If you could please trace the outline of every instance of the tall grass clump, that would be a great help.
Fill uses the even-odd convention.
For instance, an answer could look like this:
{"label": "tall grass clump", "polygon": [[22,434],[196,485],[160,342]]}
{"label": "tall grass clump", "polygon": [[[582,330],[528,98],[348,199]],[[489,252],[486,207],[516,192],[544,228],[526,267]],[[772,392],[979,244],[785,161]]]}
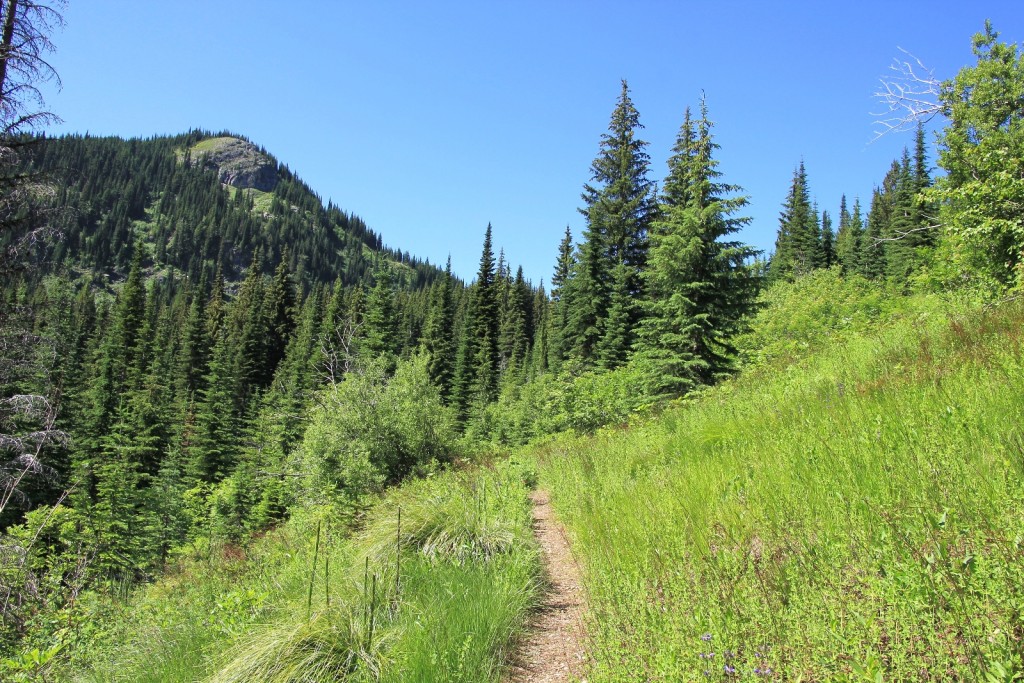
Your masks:
{"label": "tall grass clump", "polygon": [[520,634],[538,594],[539,556],[531,534],[528,489],[516,468],[503,464],[496,467],[436,474],[392,490],[368,512],[361,529],[347,536],[332,507],[297,510],[289,522],[253,543],[247,553],[231,546],[192,563],[121,602],[108,603],[101,627],[75,650],[81,654],[64,669],[59,680],[102,681],[206,681],[210,683],[354,681],[443,681],[474,683],[500,680],[508,651]]}
{"label": "tall grass clump", "polygon": [[942,314],[931,299],[907,299],[881,328],[846,329],[839,344],[821,344],[812,355],[794,353],[787,364],[764,358],[760,369],[710,391],[641,428],[551,442],[539,453],[541,475],[572,535],[584,566],[591,601],[594,666],[587,680],[1017,680],[1024,671],[1024,419],[1023,307],[1019,301],[991,309]]}
{"label": "tall grass clump", "polygon": [[67,620],[80,625],[64,638],[74,641],[73,655],[56,678],[62,680],[101,682],[180,682],[204,680],[218,669],[220,654],[233,647],[259,624],[276,623],[303,608],[319,525],[323,530],[321,557],[340,567],[348,562],[348,547],[340,542],[341,530],[328,522],[335,512],[330,508],[314,508],[297,512],[289,522],[253,541],[245,549],[231,544],[211,547],[181,560],[165,577],[122,598],[93,593],[83,595],[74,617]]}

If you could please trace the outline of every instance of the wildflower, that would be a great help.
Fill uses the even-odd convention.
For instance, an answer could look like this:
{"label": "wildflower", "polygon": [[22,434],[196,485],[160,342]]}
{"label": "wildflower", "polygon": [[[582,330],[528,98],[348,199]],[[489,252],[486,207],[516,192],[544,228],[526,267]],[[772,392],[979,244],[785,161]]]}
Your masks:
{"label": "wildflower", "polygon": [[707,642],[711,640],[713,636],[709,633],[705,633],[699,637],[701,640]]}
{"label": "wildflower", "polygon": [[736,673],[736,669],[732,666],[727,664],[723,667],[723,671],[728,675],[732,675]]}

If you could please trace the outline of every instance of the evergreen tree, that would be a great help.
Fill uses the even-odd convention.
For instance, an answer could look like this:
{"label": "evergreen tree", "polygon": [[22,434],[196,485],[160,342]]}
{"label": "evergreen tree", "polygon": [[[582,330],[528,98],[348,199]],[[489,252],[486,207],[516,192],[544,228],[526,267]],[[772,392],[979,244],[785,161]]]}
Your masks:
{"label": "evergreen tree", "polygon": [[887,271],[887,254],[889,250],[885,245],[892,238],[892,227],[894,211],[894,202],[900,182],[900,178],[904,172],[900,162],[894,161],[882,182],[881,187],[876,187],[873,194],[861,247],[860,270],[861,274],[872,279],[878,279],[884,277]]}
{"label": "evergreen tree", "polygon": [[490,402],[496,397],[499,368],[499,295],[492,244],[492,227],[488,223],[476,281],[474,285],[475,293],[472,315],[472,331],[475,343],[473,397],[478,404],[482,405]]}
{"label": "evergreen tree", "polygon": [[266,312],[268,337],[266,343],[266,367],[274,371],[284,357],[289,339],[295,327],[296,301],[295,289],[288,266],[288,252],[286,248],[277,267],[266,298]]}
{"label": "evergreen tree", "polygon": [[424,333],[422,345],[428,356],[427,370],[431,380],[438,388],[442,399],[447,402],[451,394],[456,360],[455,331],[455,306],[450,256],[449,255],[444,276],[432,287],[430,309]]}
{"label": "evergreen tree", "polygon": [[[573,284],[573,313],[569,323],[573,345],[573,355],[586,362],[595,362],[598,340],[605,334],[616,336],[624,331],[619,324],[608,326],[604,323],[615,295],[625,320],[625,344],[610,340],[604,343],[605,354],[612,348],[628,349],[641,312],[636,304],[642,293],[641,272],[646,262],[648,231],[657,209],[654,185],[648,178],[649,157],[645,150],[647,143],[638,138],[639,115],[630,98],[627,82],[623,81],[621,93],[611,117],[609,132],[602,135],[599,155],[591,165],[591,183],[585,184],[582,196],[586,206],[580,210],[587,220],[580,260]],[[618,274],[628,296],[616,295],[616,268],[620,263],[623,270]],[[623,357],[614,359],[616,363],[624,361]],[[602,362],[606,363],[613,359],[604,358]]]}
{"label": "evergreen tree", "polygon": [[708,119],[706,103],[702,99],[700,120],[693,121],[688,109],[671,157],[662,202],[661,217],[652,228],[650,262],[644,273],[648,294],[644,306],[646,314],[638,335],[637,361],[648,366],[654,379],[653,392],[679,395],[695,383],[710,383],[729,370],[735,350],[731,341],[753,309],[759,280],[749,262],[758,254],[753,248],[727,238],[740,230],[750,219],[735,215],[749,203],[738,186],[721,182],[712,131],[713,123]]}
{"label": "evergreen tree", "polygon": [[400,349],[399,340],[399,324],[398,311],[396,311],[393,275],[389,267],[380,266],[375,274],[376,282],[367,299],[366,308],[360,338],[360,353],[371,359],[384,356],[390,364],[396,359]]}
{"label": "evergreen tree", "polygon": [[612,271],[611,290],[607,312],[602,322],[601,335],[597,343],[595,354],[598,366],[605,369],[613,369],[624,364],[631,352],[633,336],[630,322],[634,304],[629,288],[630,270],[621,260]]}
{"label": "evergreen tree", "polygon": [[824,264],[825,259],[817,217],[811,205],[806,172],[802,161],[794,173],[790,189],[781,212],[779,229],[769,271],[769,277],[774,280],[799,277]]}
{"label": "evergreen tree", "polygon": [[549,364],[553,354],[551,350],[551,336],[553,327],[551,321],[551,304],[542,282],[534,293],[532,303],[534,327],[534,333],[530,345],[530,359],[529,364],[531,377],[537,377],[545,373],[551,368]]}
{"label": "evergreen tree", "polygon": [[451,403],[455,406],[458,420],[464,424],[474,407],[479,407],[493,400],[497,395],[499,365],[499,312],[495,262],[492,244],[492,226],[488,224],[486,231],[477,277],[470,288],[469,297],[463,318],[462,333],[458,350]]}
{"label": "evergreen tree", "polygon": [[859,201],[856,198],[852,215],[848,210],[846,196],[843,194],[841,201],[839,227],[835,242],[836,262],[840,264],[844,273],[858,273],[859,259],[863,229]]}
{"label": "evergreen tree", "polygon": [[499,332],[499,346],[500,368],[503,376],[515,380],[521,378],[528,350],[530,336],[528,326],[532,315],[529,288],[524,279],[522,268],[519,267],[515,278],[511,283],[507,283],[507,291],[504,308],[501,313]]}
{"label": "evergreen tree", "polygon": [[204,280],[195,291],[189,292],[191,301],[182,336],[182,344],[177,376],[181,385],[179,389],[184,396],[188,396],[199,389],[201,378],[206,374],[210,345],[209,338],[206,333],[205,282]]}
{"label": "evergreen tree", "polygon": [[836,237],[832,227],[832,220],[827,211],[821,211],[821,237],[822,267],[828,268],[837,263],[836,245],[835,244]]}
{"label": "evergreen tree", "polygon": [[573,241],[570,227],[566,226],[564,236],[559,245],[554,274],[552,278],[551,307],[547,337],[549,348],[547,363],[551,368],[557,370],[566,358],[572,341],[568,338],[571,303],[567,296],[569,283],[576,265]]}

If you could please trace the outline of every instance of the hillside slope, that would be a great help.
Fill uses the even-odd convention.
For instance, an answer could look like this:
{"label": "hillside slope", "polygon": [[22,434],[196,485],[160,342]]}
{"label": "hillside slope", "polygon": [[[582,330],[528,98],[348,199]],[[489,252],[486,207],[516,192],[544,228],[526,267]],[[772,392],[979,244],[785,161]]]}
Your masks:
{"label": "hillside slope", "polygon": [[147,244],[158,267],[172,267],[197,282],[204,273],[211,281],[218,266],[228,280],[237,280],[258,248],[269,273],[286,253],[290,269],[306,287],[340,278],[345,285],[370,282],[375,259],[382,258],[403,266],[397,269],[404,285],[414,289],[437,276],[438,270],[404,253],[385,248],[381,237],[368,228],[360,218],[333,205],[326,206],[310,188],[263,149],[238,136],[193,131],[187,134],[127,140],[113,137],[68,136],[40,141],[32,165],[60,187],[56,204],[65,208],[58,225],[64,237],[54,248],[52,260],[120,278],[126,274],[135,240]]}
{"label": "hillside slope", "polygon": [[[557,440],[540,449],[541,479],[573,539],[591,597],[592,681],[679,680],[1017,680],[1024,668],[1024,622],[1021,587],[1024,581],[1024,386],[1024,305],[1014,301],[988,310],[920,297],[904,300],[896,317],[847,333],[796,363],[766,366],[727,383],[637,429],[603,432],[592,438]],[[810,281],[789,286],[805,311],[817,301]],[[832,301],[833,314],[808,323],[820,330],[840,322],[850,311]],[[762,318],[785,327],[777,307]],[[800,336],[791,319],[785,337]]]}

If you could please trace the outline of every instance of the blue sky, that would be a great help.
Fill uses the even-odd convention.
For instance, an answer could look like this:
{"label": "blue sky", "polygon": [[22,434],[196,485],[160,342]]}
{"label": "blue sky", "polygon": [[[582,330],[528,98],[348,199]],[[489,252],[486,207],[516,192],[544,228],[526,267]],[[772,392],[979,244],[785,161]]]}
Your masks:
{"label": "blue sky", "polygon": [[796,165],[804,159],[812,193],[822,208],[835,215],[842,193],[869,203],[871,190],[911,136],[891,134],[873,143],[873,91],[902,46],[946,78],[973,61],[969,40],[990,17],[1005,41],[1024,42],[1024,2],[693,2],[689,1],[579,2],[448,2],[200,0],[70,0],[52,61],[63,79],[63,90],[47,93],[48,106],[65,121],[50,131],[147,136],[198,128],[236,131],[267,148],[325,199],[361,216],[390,245],[442,264],[450,252],[455,272],[468,279],[475,273],[485,226],[493,223],[495,242],[534,281],[549,280],[558,243],[568,223],[578,238],[583,226],[579,196],[624,78],[628,80],[652,158],[652,178],[660,180],[685,109],[706,93],[725,181],[744,186],[753,222],[741,238],[766,251],[774,244],[778,213]]}

